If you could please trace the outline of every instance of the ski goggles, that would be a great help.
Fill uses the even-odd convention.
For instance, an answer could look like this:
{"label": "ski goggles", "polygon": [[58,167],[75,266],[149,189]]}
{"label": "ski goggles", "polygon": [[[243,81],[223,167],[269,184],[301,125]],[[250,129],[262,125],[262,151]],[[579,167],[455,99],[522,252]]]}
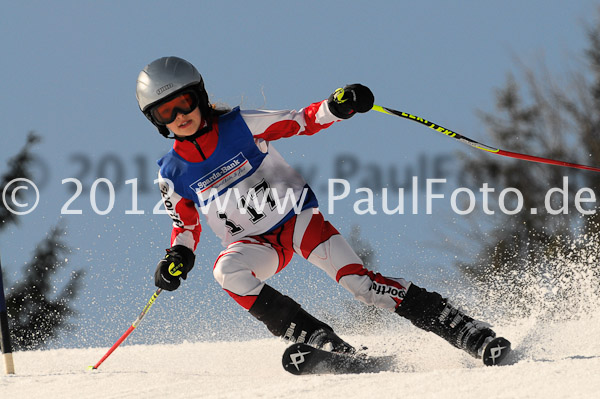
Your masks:
{"label": "ski goggles", "polygon": [[198,106],[198,99],[196,94],[192,92],[185,92],[177,96],[152,108],[151,115],[153,117],[154,121],[160,124],[165,125],[172,123],[176,119],[178,112],[187,115]]}

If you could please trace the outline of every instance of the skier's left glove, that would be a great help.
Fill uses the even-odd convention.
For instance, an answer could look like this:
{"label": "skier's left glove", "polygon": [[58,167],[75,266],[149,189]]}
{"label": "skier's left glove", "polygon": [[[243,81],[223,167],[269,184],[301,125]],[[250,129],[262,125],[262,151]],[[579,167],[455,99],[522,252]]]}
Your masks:
{"label": "skier's left glove", "polygon": [[168,291],[175,291],[181,284],[180,278],[187,279],[188,272],[193,268],[195,260],[195,256],[192,250],[182,245],[176,245],[167,250],[167,253],[164,258],[159,261],[155,273],[155,285],[158,287]]}
{"label": "skier's left glove", "polygon": [[366,86],[359,84],[352,84],[338,89],[328,98],[328,106],[333,115],[341,119],[347,119],[351,117],[356,113],[365,113],[372,109],[374,104],[374,96],[371,90]]}

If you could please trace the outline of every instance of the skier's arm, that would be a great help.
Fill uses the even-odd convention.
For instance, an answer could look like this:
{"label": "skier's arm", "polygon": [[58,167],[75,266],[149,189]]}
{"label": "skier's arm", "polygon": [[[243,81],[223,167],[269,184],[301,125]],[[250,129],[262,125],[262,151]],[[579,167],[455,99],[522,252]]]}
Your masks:
{"label": "skier's arm", "polygon": [[367,87],[360,85],[351,85],[335,91],[327,100],[314,103],[298,111],[294,110],[272,111],[261,110],[241,111],[242,116],[255,138],[270,141],[297,135],[312,135],[338,121],[349,118],[357,112],[366,112],[372,108],[374,100],[372,92]]}
{"label": "skier's arm", "polygon": [[334,116],[329,110],[326,100],[309,105],[309,106],[298,110],[281,110],[277,111],[261,110],[245,110],[241,111],[241,115],[255,138],[270,141],[297,135],[312,135],[341,119]]}
{"label": "skier's arm", "polygon": [[164,206],[168,214],[173,221],[171,237],[171,246],[182,245],[193,251],[195,250],[199,241],[201,232],[201,228],[198,211],[193,201],[183,197],[175,191],[171,183],[164,179],[159,173],[159,185]]}
{"label": "skier's arm", "polygon": [[193,268],[195,259],[194,251],[199,241],[201,230],[198,212],[193,201],[183,197],[174,191],[172,183],[162,177],[159,171],[159,182],[161,194],[166,211],[173,220],[173,224],[171,236],[171,248],[167,249],[167,253],[164,258],[159,261],[155,273],[155,285],[160,288],[171,291],[179,287],[181,278],[186,279],[189,271]]}

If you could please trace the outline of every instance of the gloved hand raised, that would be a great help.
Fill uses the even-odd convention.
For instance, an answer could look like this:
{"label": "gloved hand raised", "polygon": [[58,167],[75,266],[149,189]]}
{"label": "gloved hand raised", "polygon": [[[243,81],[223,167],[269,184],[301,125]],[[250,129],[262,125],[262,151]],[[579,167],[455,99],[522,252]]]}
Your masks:
{"label": "gloved hand raised", "polygon": [[328,98],[328,105],[331,112],[337,117],[341,119],[347,119],[353,116],[356,112],[363,113],[367,112],[372,109],[374,102],[374,96],[371,90],[366,86],[359,84],[352,84],[338,89]]}
{"label": "gloved hand raised", "polygon": [[195,256],[192,250],[182,245],[176,245],[167,250],[167,253],[164,258],[159,261],[155,273],[155,285],[158,287],[168,291],[175,291],[181,284],[180,278],[186,279],[188,272],[194,267]]}

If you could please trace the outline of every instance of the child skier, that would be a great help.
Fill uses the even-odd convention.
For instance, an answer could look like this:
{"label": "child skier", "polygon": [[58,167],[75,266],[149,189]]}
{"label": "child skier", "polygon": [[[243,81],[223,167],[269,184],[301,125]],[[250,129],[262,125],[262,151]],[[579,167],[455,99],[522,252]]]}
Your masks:
{"label": "child skier", "polygon": [[[298,111],[222,110],[211,106],[201,75],[192,64],[178,57],[165,57],[153,61],[142,70],[137,81],[136,95],[140,109],[164,137],[174,139],[173,148],[158,161],[160,188],[165,207],[173,220],[171,246],[158,264],[155,273],[155,286],[171,291],[177,289],[193,267],[201,230],[198,207],[202,210],[208,224],[225,246],[214,264],[214,277],[224,290],[253,316],[265,324],[270,332],[291,342],[305,342],[312,346],[338,352],[354,353],[354,348],[339,337],[330,326],[309,314],[297,302],[266,284],[267,279],[282,270],[296,253],[323,270],[357,298],[365,303],[394,311],[422,329],[433,332],[474,357],[481,358],[486,345],[496,336],[489,326],[466,315],[438,293],[428,291],[400,278],[385,277],[367,270],[347,242],[319,211],[316,196],[304,180],[273,148],[271,141],[296,135],[312,135],[336,122],[370,110],[375,102],[372,92],[363,85],[353,84],[337,90],[326,100],[314,103]],[[498,361],[506,355],[501,352],[494,355]]]}

